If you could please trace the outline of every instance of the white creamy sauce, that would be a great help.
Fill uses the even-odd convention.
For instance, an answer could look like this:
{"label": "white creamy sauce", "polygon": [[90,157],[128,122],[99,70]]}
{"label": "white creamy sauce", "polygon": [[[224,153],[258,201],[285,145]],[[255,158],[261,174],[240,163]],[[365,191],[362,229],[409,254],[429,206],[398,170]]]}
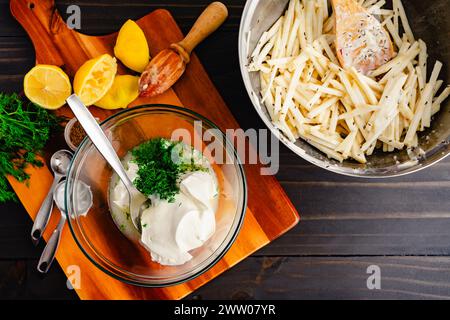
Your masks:
{"label": "white creamy sauce", "polygon": [[151,253],[152,259],[157,262],[164,265],[180,265],[192,259],[192,255],[188,252],[200,247],[214,234],[216,225],[215,220],[215,206],[216,190],[214,178],[208,173],[200,172],[196,172],[185,175],[180,182],[180,193],[175,197],[175,201],[171,202],[164,200],[155,200],[152,205],[142,213],[141,222],[142,231],[141,242]]}
{"label": "white creamy sauce", "polygon": [[[152,260],[163,265],[182,265],[193,258],[190,251],[200,247],[214,234],[216,227],[215,214],[218,202],[218,187],[216,175],[208,163],[207,171],[188,172],[179,178],[179,185],[180,191],[175,197],[173,201],[163,200],[156,196],[150,196],[151,205],[141,213],[141,233],[135,228],[129,216],[129,196],[123,184],[117,177],[113,176],[110,192],[111,213],[114,221],[124,235],[133,241],[138,242],[150,252]],[[128,175],[132,181],[137,177],[138,166],[132,160],[129,154],[123,161]]]}
{"label": "white creamy sauce", "polygon": [[[109,195],[110,208],[112,217],[115,223],[120,230],[126,237],[135,242],[138,242],[140,238],[140,234],[132,222],[129,212],[129,195],[127,190],[116,174],[114,174],[111,183]],[[137,177],[138,165],[131,161],[131,155],[127,155],[123,162],[124,167],[129,178],[133,181]]]}
{"label": "white creamy sauce", "polygon": [[[75,198],[74,205],[74,210],[76,215],[81,216],[86,216],[93,203],[93,197],[91,189],[88,185],[81,181],[77,181],[74,187],[73,197]],[[66,184],[63,182],[65,184],[60,184],[55,191],[54,198],[57,204],[58,208],[62,209],[65,208],[65,188]]]}
{"label": "white creamy sauce", "polygon": [[[113,190],[112,193],[112,202],[116,205],[123,210],[127,210],[129,205],[129,195],[125,186],[122,182],[119,182]],[[127,168],[126,172],[131,181],[135,181],[133,180],[136,179],[138,170],[138,166],[137,164],[130,161],[128,161],[127,164]]]}

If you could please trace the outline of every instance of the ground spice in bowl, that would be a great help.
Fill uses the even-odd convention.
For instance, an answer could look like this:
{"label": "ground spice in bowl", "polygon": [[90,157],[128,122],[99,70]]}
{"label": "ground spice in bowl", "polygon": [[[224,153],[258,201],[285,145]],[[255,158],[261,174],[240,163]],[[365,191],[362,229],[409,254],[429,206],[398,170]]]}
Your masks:
{"label": "ground spice in bowl", "polygon": [[[70,148],[72,151],[76,151],[85,137],[86,137],[86,132],[76,118],[72,118],[65,126],[64,137],[67,144]],[[95,118],[96,122],[100,122],[100,118]]]}
{"label": "ground spice in bowl", "polygon": [[70,132],[69,136],[70,140],[75,147],[78,147],[86,136],[86,132],[78,121],[76,121],[70,130]]}

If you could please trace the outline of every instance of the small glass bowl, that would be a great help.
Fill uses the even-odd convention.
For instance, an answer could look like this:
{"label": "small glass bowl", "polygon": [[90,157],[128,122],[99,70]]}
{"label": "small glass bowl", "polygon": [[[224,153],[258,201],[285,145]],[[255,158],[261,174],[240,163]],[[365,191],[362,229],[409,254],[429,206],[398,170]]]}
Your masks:
{"label": "small glass bowl", "polygon": [[[71,131],[74,125],[78,122],[77,118],[74,117],[68,122],[67,123],[64,130],[64,136],[66,144],[67,144],[72,151],[76,151],[78,147],[75,145],[73,143],[70,136]],[[95,118],[99,123],[100,119],[99,118]]]}
{"label": "small glass bowl", "polygon": [[[199,136],[199,131],[208,133],[207,142],[200,140],[200,147],[206,156],[211,148],[222,153],[224,161],[216,161],[211,154],[210,159],[217,176],[220,188],[218,209],[216,213],[216,232],[203,246],[190,252],[194,258],[181,266],[164,266],[152,261],[150,254],[142,246],[127,239],[116,226],[111,216],[108,203],[109,185],[112,174],[111,169],[89,139],[85,139],[77,149],[68,172],[65,197],[69,226],[75,241],[86,256],[94,265],[106,273],[126,283],[148,287],[164,287],[179,284],[197,277],[212,267],[224,256],[236,239],[245,215],[247,199],[247,189],[244,171],[234,148],[223,133],[209,120],[187,109],[165,105],[147,105],[122,111],[103,122],[101,126],[121,159],[132,149],[143,142],[155,137],[172,138],[174,132],[188,133],[192,136]],[[85,216],[77,215],[76,186],[81,182],[88,184],[91,188],[93,196],[93,206]]]}

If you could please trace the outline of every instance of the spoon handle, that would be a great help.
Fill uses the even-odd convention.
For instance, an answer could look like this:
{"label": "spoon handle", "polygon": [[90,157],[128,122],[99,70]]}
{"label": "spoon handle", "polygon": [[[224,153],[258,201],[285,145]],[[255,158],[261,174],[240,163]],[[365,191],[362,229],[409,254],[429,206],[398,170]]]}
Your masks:
{"label": "spoon handle", "polygon": [[54,174],[55,176],[51,187],[47,195],[38,212],[32,228],[31,235],[33,243],[37,245],[42,236],[42,235],[45,230],[50,219],[51,214],[53,207],[53,197],[54,191],[56,187],[62,178],[62,176]]}
{"label": "spoon handle", "polygon": [[47,273],[55,257],[56,252],[60,242],[62,231],[65,225],[66,219],[64,215],[62,215],[59,222],[57,228],[53,232],[43,251],[39,260],[37,268],[40,273]]}
{"label": "spoon handle", "polygon": [[128,189],[134,187],[131,181],[128,177],[117,155],[110,142],[97,122],[90,112],[82,102],[77,95],[73,94],[67,100],[68,105],[72,110],[76,117],[95,146],[119,177]]}

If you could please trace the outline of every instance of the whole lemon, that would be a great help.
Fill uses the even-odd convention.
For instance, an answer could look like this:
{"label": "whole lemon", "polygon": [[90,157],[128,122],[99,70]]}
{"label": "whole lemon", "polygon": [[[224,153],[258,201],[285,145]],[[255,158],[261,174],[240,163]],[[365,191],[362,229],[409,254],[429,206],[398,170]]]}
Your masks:
{"label": "whole lemon", "polygon": [[129,19],[121,28],[119,32],[114,50],[115,56],[126,66],[132,70],[142,73],[149,62],[150,58],[149,49],[147,41],[144,33],[137,23]]}
{"label": "whole lemon", "polygon": [[135,76],[127,75],[119,75],[115,77],[112,87],[95,105],[104,109],[116,109],[125,108],[139,96],[139,86],[138,88],[139,77]]}

